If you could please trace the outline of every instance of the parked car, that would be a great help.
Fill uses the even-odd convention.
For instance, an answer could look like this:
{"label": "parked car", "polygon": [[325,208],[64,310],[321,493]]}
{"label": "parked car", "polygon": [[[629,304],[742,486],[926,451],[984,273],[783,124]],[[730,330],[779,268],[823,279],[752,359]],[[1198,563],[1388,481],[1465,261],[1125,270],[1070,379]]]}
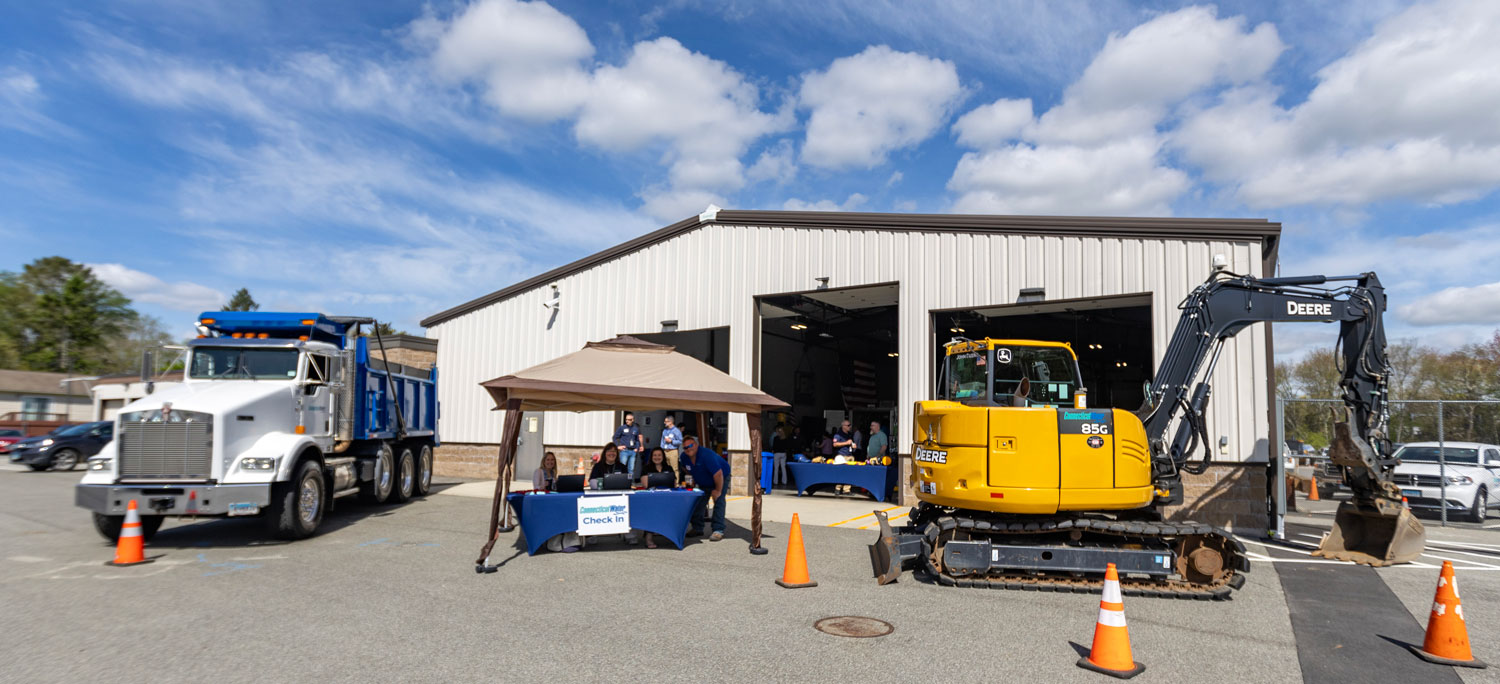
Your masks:
{"label": "parked car", "polygon": [[100,421],[74,425],[57,431],[34,442],[27,440],[12,451],[11,460],[26,464],[33,470],[40,471],[49,469],[64,470],[73,470],[79,463],[96,454],[113,439],[114,421]]}
{"label": "parked car", "polygon": [[1441,448],[1443,467],[1440,474],[1439,442],[1416,442],[1406,444],[1393,454],[1402,460],[1395,470],[1393,480],[1398,485],[1411,508],[1435,510],[1445,507],[1451,512],[1461,513],[1471,522],[1483,522],[1487,517],[1488,508],[1495,505],[1493,497],[1500,491],[1500,446],[1467,442],[1445,442]]}
{"label": "parked car", "polygon": [[0,452],[8,455],[11,462],[20,462],[20,452],[30,447],[34,447],[46,439],[55,437],[61,432],[76,426],[78,424],[67,424],[56,427],[47,434],[25,437],[7,446],[0,447]]}
{"label": "parked car", "polygon": [[6,429],[0,429],[0,453],[4,453],[5,448],[25,438],[24,434],[21,430],[8,428]]}

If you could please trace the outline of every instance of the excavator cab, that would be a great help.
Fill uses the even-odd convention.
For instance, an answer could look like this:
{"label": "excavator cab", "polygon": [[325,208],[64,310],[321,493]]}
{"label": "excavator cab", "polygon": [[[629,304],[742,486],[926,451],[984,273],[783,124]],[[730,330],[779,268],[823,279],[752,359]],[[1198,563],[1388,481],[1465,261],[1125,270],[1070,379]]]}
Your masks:
{"label": "excavator cab", "polygon": [[947,346],[945,373],[947,381],[939,398],[971,406],[1055,407],[1073,405],[1075,393],[1082,383],[1075,356],[1066,343],[1025,340],[956,340]]}

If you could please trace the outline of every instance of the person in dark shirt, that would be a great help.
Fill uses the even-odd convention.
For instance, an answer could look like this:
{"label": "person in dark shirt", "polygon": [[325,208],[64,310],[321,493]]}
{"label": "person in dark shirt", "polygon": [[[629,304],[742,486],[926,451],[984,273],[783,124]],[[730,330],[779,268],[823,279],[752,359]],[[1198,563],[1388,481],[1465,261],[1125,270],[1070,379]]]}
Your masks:
{"label": "person in dark shirt", "polygon": [[601,453],[601,458],[594,464],[589,476],[590,481],[603,478],[611,474],[628,474],[627,466],[620,459],[620,449],[612,442],[605,445]]}
{"label": "person in dark shirt", "polygon": [[[666,457],[664,449],[658,447],[652,449],[650,454],[641,466],[640,486],[644,488],[649,487],[650,475],[658,473],[664,473],[675,476],[675,471]],[[653,549],[658,547],[654,541],[654,535],[650,532],[644,532],[645,544],[647,548]]]}
{"label": "person in dark shirt", "polygon": [[626,467],[626,474],[632,474],[637,466],[637,454],[645,449],[646,439],[639,426],[635,424],[635,419],[632,412],[626,411],[624,415],[624,423],[617,428],[611,441],[620,449],[620,458]]}
{"label": "person in dark shirt", "polygon": [[708,512],[707,507],[710,500],[715,503],[711,520],[712,530],[710,541],[719,541],[723,539],[726,528],[726,493],[731,480],[729,465],[722,457],[705,447],[701,447],[693,436],[684,436],[683,454],[686,458],[682,464],[683,469],[691,473],[695,485],[707,493],[706,497],[700,498],[691,516],[688,536],[700,536]]}

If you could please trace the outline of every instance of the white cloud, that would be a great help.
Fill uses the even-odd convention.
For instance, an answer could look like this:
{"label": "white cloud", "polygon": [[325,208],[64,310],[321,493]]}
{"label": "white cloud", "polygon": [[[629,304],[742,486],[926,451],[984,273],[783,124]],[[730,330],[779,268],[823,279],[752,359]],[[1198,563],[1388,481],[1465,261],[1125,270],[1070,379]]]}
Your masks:
{"label": "white cloud", "polygon": [[[611,151],[630,151],[655,143],[667,146],[662,158],[669,166],[670,187],[648,191],[646,211],[660,219],[683,218],[683,213],[664,214],[681,206],[696,205],[704,197],[737,190],[744,185],[744,170],[739,158],[755,139],[785,127],[786,119],[760,110],[758,89],[725,63],[688,50],[672,38],[636,43],[623,66],[604,65],[594,71],[590,93],[580,112],[574,131],[580,141]],[[682,199],[672,199],[663,195],[681,195]]]}
{"label": "white cloud", "polygon": [[794,198],[786,200],[781,209],[789,211],[825,211],[829,212],[848,211],[854,211],[863,206],[869,200],[865,195],[858,193],[852,193],[842,204],[827,199],[810,202]]}
{"label": "white cloud", "polygon": [[1192,7],[1154,18],[1121,35],[1112,35],[1078,80],[1067,88],[1060,103],[1034,118],[1031,100],[1001,99],[968,112],[953,127],[960,144],[976,149],[962,156],[947,186],[959,195],[954,202],[955,211],[1038,214],[1170,215],[1172,202],[1192,186],[1187,174],[1169,165],[1163,156],[1164,136],[1158,129],[1168,122],[1174,108],[1204,89],[1259,81],[1284,48],[1274,28],[1267,23],[1249,29],[1242,17],[1219,19],[1212,8]]}
{"label": "white cloud", "polygon": [[1476,286],[1447,288],[1400,307],[1399,311],[1406,321],[1418,326],[1450,324],[1500,324],[1500,281]]}
{"label": "white cloud", "polygon": [[45,99],[40,85],[33,74],[15,67],[0,68],[0,128],[9,128],[34,135],[72,135],[72,130],[43,113],[41,109]]}
{"label": "white cloud", "polygon": [[771,181],[778,185],[783,185],[796,178],[797,170],[793,146],[790,140],[781,140],[774,147],[764,150],[753,165],[748,169],[746,174],[748,179],[753,182]]}
{"label": "white cloud", "polygon": [[483,81],[487,100],[504,114],[531,120],[552,120],[572,114],[588,96],[589,82],[582,63],[594,55],[594,47],[585,32],[574,20],[544,2],[517,2],[513,0],[478,0],[446,22],[429,16],[413,24],[413,34],[435,43],[432,59],[438,74],[451,78]]}
{"label": "white cloud", "polygon": [[1317,73],[1318,84],[1301,103],[1286,108],[1277,104],[1278,92],[1265,86],[1227,92],[1210,105],[1189,115],[1173,139],[1185,159],[1201,166],[1208,177],[1227,184],[1248,205],[1259,208],[1299,205],[1358,205],[1395,198],[1446,205],[1491,193],[1500,182],[1500,73],[1492,66],[1500,62],[1500,3],[1445,0],[1414,6],[1379,24],[1367,40]]}
{"label": "white cloud", "polygon": [[146,303],[177,311],[197,312],[219,309],[227,299],[221,292],[210,287],[187,281],[167,282],[151,274],[135,270],[118,263],[88,264],[88,266],[99,279],[134,301]]}
{"label": "white cloud", "polygon": [[799,93],[799,107],[811,110],[801,157],[805,163],[826,168],[873,167],[883,163],[891,151],[912,147],[927,139],[944,123],[963,93],[953,62],[895,50],[883,45],[870,47],[860,53],[835,60],[826,70],[805,74]]}

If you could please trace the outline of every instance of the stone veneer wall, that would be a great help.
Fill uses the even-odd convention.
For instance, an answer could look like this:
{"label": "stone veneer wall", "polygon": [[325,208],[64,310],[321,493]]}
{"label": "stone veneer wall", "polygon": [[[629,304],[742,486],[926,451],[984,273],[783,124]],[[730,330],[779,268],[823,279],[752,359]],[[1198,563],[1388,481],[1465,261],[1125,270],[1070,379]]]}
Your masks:
{"label": "stone veneer wall", "polygon": [[1192,520],[1239,531],[1245,535],[1262,536],[1269,527],[1267,504],[1267,476],[1265,463],[1248,463],[1244,464],[1214,464],[1202,475],[1182,474],[1185,505],[1166,508],[1168,520]]}
{"label": "stone veneer wall", "polygon": [[[390,362],[424,370],[429,370],[436,364],[437,356],[435,352],[424,351],[404,348],[394,348],[388,345],[387,350]],[[372,361],[382,360],[382,356],[373,339],[369,344],[369,355]]]}

